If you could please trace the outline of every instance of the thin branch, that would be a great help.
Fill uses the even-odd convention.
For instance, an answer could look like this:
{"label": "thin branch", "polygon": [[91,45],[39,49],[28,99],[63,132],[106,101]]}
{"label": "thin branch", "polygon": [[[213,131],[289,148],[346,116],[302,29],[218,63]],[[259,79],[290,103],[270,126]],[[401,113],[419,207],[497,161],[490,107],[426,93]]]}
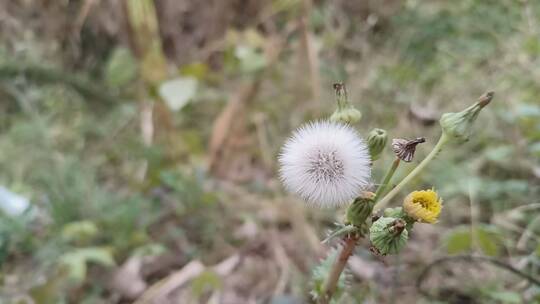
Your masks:
{"label": "thin branch", "polygon": [[460,261],[471,262],[478,262],[491,264],[497,267],[501,268],[510,272],[540,287],[540,279],[533,277],[528,274],[523,272],[516,268],[500,260],[495,258],[483,256],[461,255],[454,256],[449,256],[441,258],[437,260],[426,266],[418,278],[416,282],[416,287],[420,294],[428,298],[434,297],[428,292],[422,288],[422,284],[429,275],[431,270],[436,267],[448,262]]}

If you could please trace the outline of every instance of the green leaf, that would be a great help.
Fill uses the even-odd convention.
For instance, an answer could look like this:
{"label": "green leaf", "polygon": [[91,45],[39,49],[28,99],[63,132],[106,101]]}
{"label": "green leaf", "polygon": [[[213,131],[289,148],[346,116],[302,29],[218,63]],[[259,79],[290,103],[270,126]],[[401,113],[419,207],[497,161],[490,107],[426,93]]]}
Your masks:
{"label": "green leaf", "polygon": [[82,282],[86,278],[87,264],[91,262],[107,267],[114,266],[115,262],[112,256],[110,249],[105,247],[89,247],[85,248],[76,249],[65,254],[60,257],[60,264],[66,268],[69,278],[77,282]]}
{"label": "green leaf", "polygon": [[216,273],[212,271],[205,271],[192,281],[192,291],[193,295],[197,298],[201,297],[206,291],[220,289],[222,286],[222,281],[220,277]]}
{"label": "green leaf", "polygon": [[489,296],[494,300],[498,301],[498,303],[511,304],[517,303],[516,304],[522,303],[522,299],[519,293],[508,291],[494,291],[489,293]]}
{"label": "green leaf", "polygon": [[209,68],[207,64],[198,62],[194,62],[183,66],[180,70],[181,75],[184,76],[190,76],[195,78],[200,81],[206,78],[208,74],[209,70]]}
{"label": "green leaf", "polygon": [[467,230],[462,228],[460,229],[455,229],[447,236],[446,240],[446,244],[447,250],[449,254],[455,254],[471,250],[471,233]]}
{"label": "green leaf", "polygon": [[475,230],[476,236],[477,241],[480,248],[484,254],[491,256],[495,256],[499,255],[500,247],[500,242],[498,242],[498,235],[494,231],[490,229],[486,229],[482,227]]}
{"label": "green leaf", "polygon": [[157,243],[151,243],[142,246],[134,250],[133,256],[146,257],[151,256],[155,257],[167,252],[167,248],[161,244]]}
{"label": "green leaf", "polygon": [[260,70],[266,66],[267,62],[262,52],[257,52],[254,48],[246,46],[238,46],[235,50],[235,54],[236,58],[240,61],[240,68],[243,72],[247,73],[251,73],[256,72]]}
{"label": "green leaf", "polygon": [[448,253],[451,254],[456,254],[471,251],[472,249],[473,234],[479,248],[484,254],[491,256],[496,256],[500,253],[502,245],[502,240],[500,234],[492,227],[488,225],[482,225],[471,231],[470,226],[461,226],[454,229],[446,236],[445,241]]}
{"label": "green leaf", "polygon": [[98,231],[97,226],[93,222],[84,220],[86,221],[79,221],[66,224],[63,228],[61,234],[62,238],[68,241],[76,241],[83,242],[88,240],[92,238],[97,235]]}
{"label": "green leaf", "polygon": [[116,48],[111,55],[108,60],[105,70],[105,77],[108,84],[112,87],[118,87],[123,86],[127,84],[135,78],[137,71],[137,62],[133,57],[128,49],[124,48]]}
{"label": "green leaf", "polygon": [[182,109],[188,102],[192,100],[196,93],[198,82],[196,78],[192,77],[179,77],[165,82],[161,84],[158,90],[160,96],[165,102],[170,109],[174,111],[178,111]]}

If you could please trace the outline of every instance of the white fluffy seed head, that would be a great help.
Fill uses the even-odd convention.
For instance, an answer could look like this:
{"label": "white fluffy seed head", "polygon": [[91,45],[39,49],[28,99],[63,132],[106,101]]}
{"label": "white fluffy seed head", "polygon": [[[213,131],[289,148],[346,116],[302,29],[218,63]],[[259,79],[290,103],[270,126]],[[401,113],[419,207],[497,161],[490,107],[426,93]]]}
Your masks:
{"label": "white fluffy seed head", "polygon": [[354,129],[348,125],[325,121],[320,121],[306,124],[295,131],[283,146],[279,157],[280,169],[280,177],[283,183],[288,190],[297,194],[309,203],[322,207],[334,207],[346,204],[359,195],[369,185],[371,173],[371,162],[367,146]]}

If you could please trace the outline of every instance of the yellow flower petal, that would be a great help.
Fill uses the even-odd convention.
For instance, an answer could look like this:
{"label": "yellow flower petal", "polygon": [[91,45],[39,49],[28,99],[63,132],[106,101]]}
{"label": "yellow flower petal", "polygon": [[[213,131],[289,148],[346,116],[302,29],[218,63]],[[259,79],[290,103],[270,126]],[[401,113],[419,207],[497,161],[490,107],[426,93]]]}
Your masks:
{"label": "yellow flower petal", "polygon": [[432,190],[427,190],[415,191],[409,194],[404,200],[403,207],[408,216],[412,217],[418,221],[426,223],[435,223],[437,220],[442,208],[442,199],[440,199],[435,191],[431,189]]}

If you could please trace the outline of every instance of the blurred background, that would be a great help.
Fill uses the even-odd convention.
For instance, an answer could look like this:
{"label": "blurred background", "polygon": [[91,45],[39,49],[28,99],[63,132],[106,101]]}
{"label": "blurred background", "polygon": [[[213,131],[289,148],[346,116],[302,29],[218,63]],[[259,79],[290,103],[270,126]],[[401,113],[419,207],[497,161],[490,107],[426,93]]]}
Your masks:
{"label": "blurred background", "polygon": [[[363,239],[347,269],[348,296],[340,303],[533,303],[540,300],[540,287],[494,264],[453,260],[426,268],[439,258],[460,254],[486,255],[537,279],[540,273],[540,2],[529,0],[466,0],[444,1],[393,0],[363,1],[271,0],[123,0],[1,0],[0,4],[0,303],[310,303],[310,271],[332,246],[320,243],[344,211],[307,209],[301,200],[284,192],[276,176],[276,157],[285,138],[304,121],[328,117],[336,107],[332,83],[345,81],[351,103],[363,112],[363,118],[356,126],[363,135],[376,126],[387,130],[391,138],[426,137],[428,142],[418,147],[416,163],[428,153],[440,134],[438,119],[443,112],[460,111],[488,90],[496,91],[494,101],[480,115],[471,141],[446,149],[424,174],[407,187],[407,191],[435,187],[444,199],[443,215],[437,225],[417,225],[408,246],[400,256],[376,257],[369,250],[369,242]],[[394,157],[389,147],[373,169],[374,182],[378,181]],[[402,165],[396,175],[404,177],[415,165]],[[400,206],[404,193],[392,204]]]}

